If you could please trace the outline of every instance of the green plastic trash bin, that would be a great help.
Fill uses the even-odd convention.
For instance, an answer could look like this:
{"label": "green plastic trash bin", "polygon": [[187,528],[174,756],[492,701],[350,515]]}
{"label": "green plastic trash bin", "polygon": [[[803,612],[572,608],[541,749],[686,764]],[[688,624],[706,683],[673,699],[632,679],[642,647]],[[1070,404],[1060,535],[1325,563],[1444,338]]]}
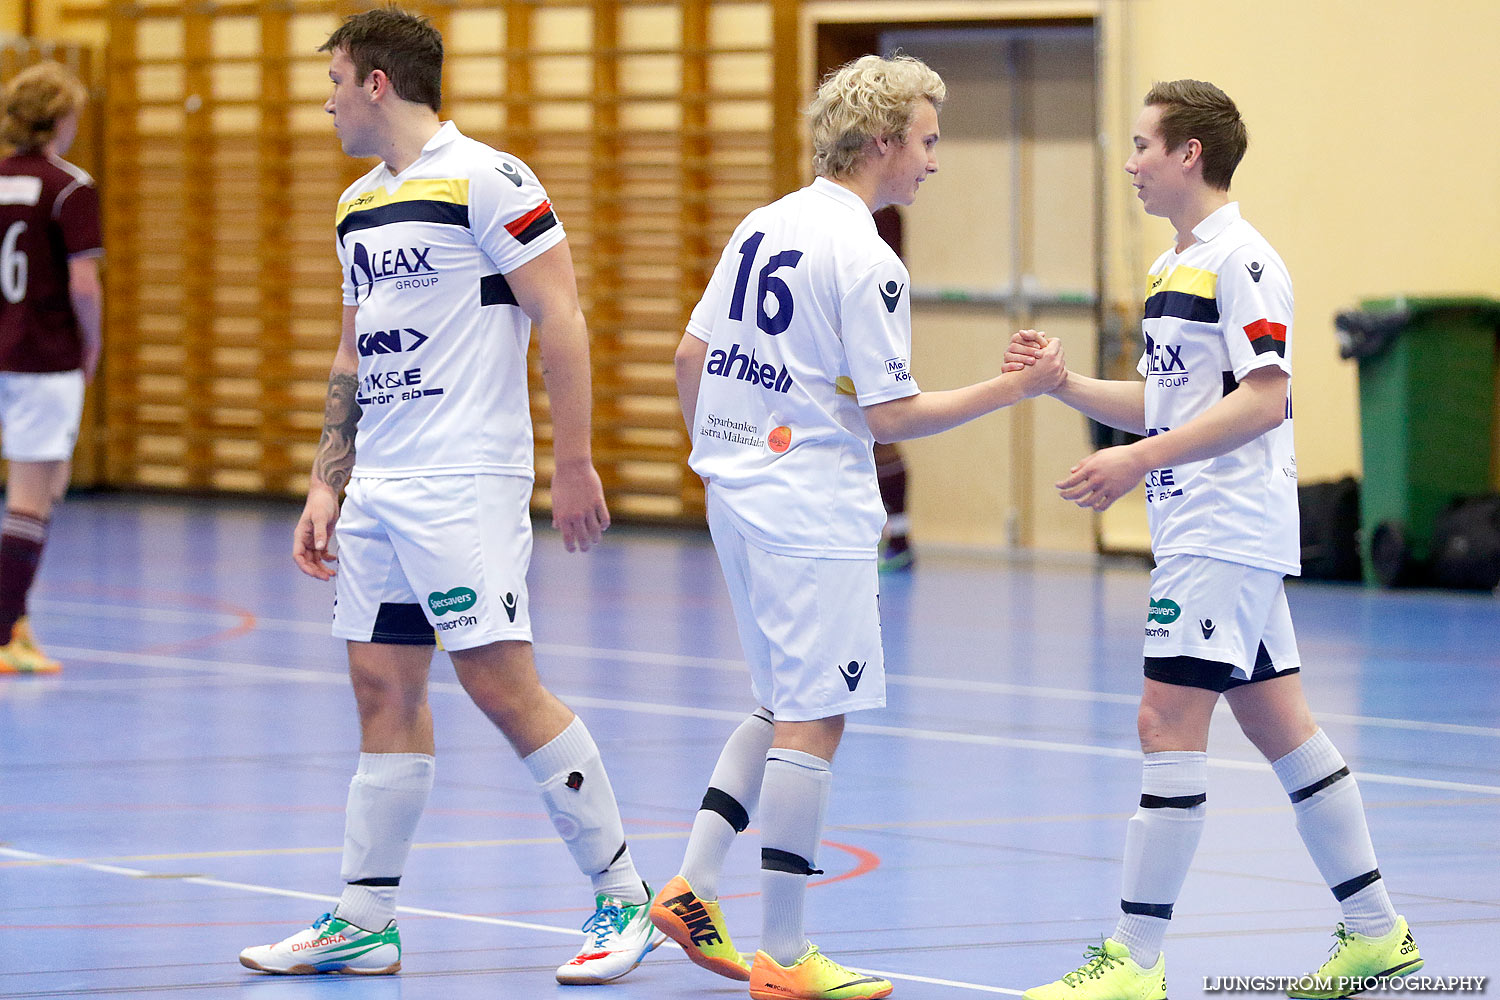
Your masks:
{"label": "green plastic trash bin", "polygon": [[1361,488],[1361,530],[1366,582],[1392,586],[1420,582],[1421,567],[1430,555],[1434,522],[1440,511],[1455,497],[1490,492],[1495,404],[1497,333],[1500,328],[1500,302],[1483,298],[1399,298],[1361,302],[1361,310],[1337,316],[1343,357],[1358,359],[1364,476]]}

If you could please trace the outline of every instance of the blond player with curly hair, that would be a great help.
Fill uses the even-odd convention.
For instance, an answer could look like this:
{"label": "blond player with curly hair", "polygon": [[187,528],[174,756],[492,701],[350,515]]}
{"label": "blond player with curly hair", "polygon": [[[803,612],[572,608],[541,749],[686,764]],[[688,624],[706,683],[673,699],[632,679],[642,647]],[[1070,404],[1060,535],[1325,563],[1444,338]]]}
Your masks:
{"label": "blond player with curly hair", "polygon": [[4,426],[3,455],[10,462],[4,516],[0,523],[0,673],[51,673],[61,668],[39,648],[26,618],[27,600],[47,536],[51,511],[66,489],[82,412],[86,382],[93,377],[101,353],[101,292],[98,265],[102,250],[98,196],[88,173],[62,159],[75,138],[88,91],[74,74],[56,62],[44,62],[21,71],[5,86],[0,138],[12,150],[0,163],[0,382],[0,426]]}
{"label": "blond player with curly hair", "polygon": [[[911,205],[921,184],[937,171],[938,113],[947,91],[939,75],[915,58],[868,55],[827,76],[810,110],[817,176],[812,184],[748,215],[729,243],[675,353],[679,396],[692,444],[690,466],[705,479],[709,525],[729,590],[758,708],[728,737],[692,828],[681,872],[655,897],[650,916],[699,966],[748,984],[751,997],[850,1000],[888,996],[891,982],[841,967],[807,940],[802,922],[807,878],[814,875],[834,756],[848,712],[885,705],[876,556],[884,515],[877,484],[872,444],[934,434],[1054,387],[1063,370],[1059,345],[1050,344],[1036,363],[954,391],[920,393],[911,371],[909,274],[878,232],[871,213],[889,204]],[[760,803],[763,934],[752,961],[735,950],[717,901],[717,877],[733,837],[745,828]]]}

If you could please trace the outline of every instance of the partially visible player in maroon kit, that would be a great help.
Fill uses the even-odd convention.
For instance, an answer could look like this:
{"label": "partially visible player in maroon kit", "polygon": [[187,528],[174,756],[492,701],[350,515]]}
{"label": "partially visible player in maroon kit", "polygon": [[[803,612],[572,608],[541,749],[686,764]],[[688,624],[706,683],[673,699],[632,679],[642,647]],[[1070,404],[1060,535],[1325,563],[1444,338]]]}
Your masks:
{"label": "partially visible player in maroon kit", "polygon": [[58,63],[45,62],[18,73],[5,87],[0,139],[12,152],[0,162],[0,450],[9,462],[5,513],[0,525],[0,673],[53,673],[61,667],[38,648],[26,618],[27,599],[44,545],[52,508],[64,493],[81,418],[85,384],[94,376],[101,350],[99,258],[102,254],[98,196],[88,173],[62,159],[76,135],[87,92],[78,78]]}

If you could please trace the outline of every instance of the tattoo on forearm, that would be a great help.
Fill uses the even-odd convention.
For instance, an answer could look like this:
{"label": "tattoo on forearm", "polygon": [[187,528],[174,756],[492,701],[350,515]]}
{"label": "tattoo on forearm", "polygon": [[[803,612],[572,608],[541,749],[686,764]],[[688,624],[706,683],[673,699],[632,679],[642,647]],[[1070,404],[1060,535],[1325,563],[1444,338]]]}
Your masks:
{"label": "tattoo on forearm", "polygon": [[361,410],[356,400],[357,379],[353,373],[335,373],[330,378],[325,411],[325,421],[313,468],[314,475],[336,491],[342,491],[348,482],[355,462],[355,434]]}

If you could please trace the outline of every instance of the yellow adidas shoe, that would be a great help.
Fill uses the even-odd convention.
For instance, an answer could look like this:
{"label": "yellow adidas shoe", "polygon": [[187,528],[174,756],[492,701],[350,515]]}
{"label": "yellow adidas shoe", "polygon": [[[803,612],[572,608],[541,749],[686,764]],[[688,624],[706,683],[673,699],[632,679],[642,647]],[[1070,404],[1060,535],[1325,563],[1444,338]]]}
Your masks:
{"label": "yellow adidas shoe", "polygon": [[1332,1000],[1349,997],[1372,987],[1381,979],[1406,976],[1421,969],[1424,963],[1405,918],[1398,916],[1396,924],[1385,936],[1374,938],[1347,931],[1342,921],[1334,931],[1335,943],[1330,957],[1316,972],[1302,978],[1286,995],[1301,1000]]}

